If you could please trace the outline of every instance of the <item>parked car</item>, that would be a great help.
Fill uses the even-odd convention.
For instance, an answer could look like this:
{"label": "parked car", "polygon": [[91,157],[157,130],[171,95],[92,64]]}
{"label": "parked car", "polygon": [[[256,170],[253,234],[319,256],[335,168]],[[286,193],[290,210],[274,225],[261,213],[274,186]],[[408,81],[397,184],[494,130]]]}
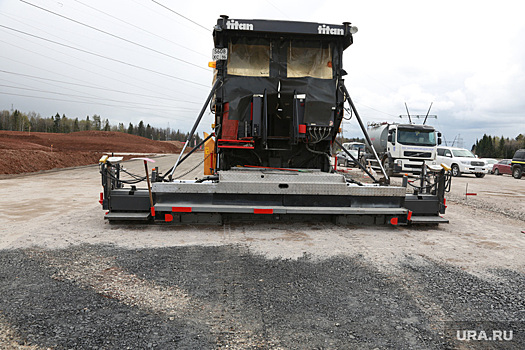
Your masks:
{"label": "parked car", "polygon": [[512,174],[514,178],[519,179],[524,175],[525,175],[525,149],[520,149],[515,152],[515,153],[512,159],[511,164],[511,168]]}
{"label": "parked car", "polygon": [[343,151],[339,151],[336,155],[337,159],[337,166],[348,166],[350,162],[348,158],[349,158],[347,154]]}
{"label": "parked car", "polygon": [[437,163],[441,164],[442,163],[451,168],[452,176],[456,177],[465,174],[475,174],[476,177],[481,178],[485,176],[488,172],[485,162],[482,160],[477,158],[471,151],[462,148],[439,146],[437,149],[437,158],[436,156]]}
{"label": "parked car", "polygon": [[[346,143],[343,143],[343,147],[357,160],[359,160],[360,155],[364,152],[365,148],[365,144],[360,142],[350,142]],[[348,154],[342,150],[337,153],[337,166],[348,166],[351,164],[355,165],[355,163]]]}
{"label": "parked car", "polygon": [[511,165],[511,160],[509,159],[504,159],[493,165],[492,171],[495,175],[512,174],[511,168],[510,163]]}
{"label": "parked car", "polygon": [[498,163],[498,161],[497,159],[487,158],[483,158],[480,160],[483,160],[485,162],[487,170],[492,174],[493,174],[493,165]]}

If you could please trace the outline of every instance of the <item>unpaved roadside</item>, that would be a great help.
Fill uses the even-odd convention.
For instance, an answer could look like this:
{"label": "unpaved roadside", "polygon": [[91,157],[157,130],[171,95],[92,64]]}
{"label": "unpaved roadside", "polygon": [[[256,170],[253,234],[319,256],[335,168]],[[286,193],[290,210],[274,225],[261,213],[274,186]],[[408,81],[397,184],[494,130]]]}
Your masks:
{"label": "unpaved roadside", "polygon": [[[518,269],[524,265],[525,259],[520,257],[525,245],[525,236],[521,231],[525,229],[525,221],[519,220],[525,213],[525,206],[520,206],[519,187],[525,182],[508,177],[488,176],[482,179],[463,177],[453,179],[452,192],[447,194],[448,206],[445,216],[451,222],[437,227],[383,227],[337,226],[327,223],[312,224],[302,223],[291,224],[275,223],[266,224],[252,223],[242,223],[220,226],[204,226],[200,225],[178,226],[111,225],[103,220],[103,212],[98,201],[101,190],[100,177],[97,166],[93,166],[0,181],[4,195],[0,199],[0,215],[6,234],[0,238],[0,249],[32,247],[36,246],[51,249],[85,243],[92,244],[114,244],[128,248],[147,247],[162,247],[176,245],[206,245],[243,244],[270,257],[297,258],[305,252],[323,257],[341,254],[362,254],[376,261],[390,264],[406,254],[421,254],[437,260],[472,269],[493,266]],[[159,167],[162,171],[172,166],[178,156],[173,155],[156,157],[156,162],[149,165]],[[175,176],[186,173],[202,161],[199,155],[178,167]],[[125,169],[141,175],[144,171],[142,160],[124,162]],[[200,167],[184,177],[190,179],[200,176]],[[464,196],[465,183],[476,196]],[[508,188],[498,198],[496,185]],[[507,191],[515,191],[516,196],[510,198]]]}
{"label": "unpaved roadside", "polygon": [[457,203],[461,203],[475,208],[486,209],[492,212],[500,213],[511,218],[515,218],[525,222],[525,184],[525,178],[519,179],[515,179],[511,176],[507,175],[487,175],[483,178],[477,178],[472,175],[464,175],[464,176],[453,178],[452,188],[451,192],[448,196],[451,200]]}

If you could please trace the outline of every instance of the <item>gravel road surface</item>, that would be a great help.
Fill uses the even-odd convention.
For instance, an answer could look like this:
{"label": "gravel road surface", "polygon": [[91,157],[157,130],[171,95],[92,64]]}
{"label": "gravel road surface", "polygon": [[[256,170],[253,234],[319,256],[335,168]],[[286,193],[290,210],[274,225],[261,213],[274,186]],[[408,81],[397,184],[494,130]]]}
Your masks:
{"label": "gravel road surface", "polygon": [[[525,349],[525,302],[524,295],[525,207],[523,203],[525,180],[489,175],[482,179],[468,176],[454,178],[445,216],[451,223],[437,227],[393,227],[337,226],[327,223],[242,223],[219,226],[176,226],[110,225],[104,221],[98,199],[101,186],[97,166],[86,167],[0,179],[0,224],[0,349],[397,349]],[[176,156],[155,157],[161,170],[169,168],[176,160]],[[144,171],[142,161],[125,162],[128,169],[140,174]],[[182,174],[192,169],[199,161],[193,160],[183,164],[176,172]],[[477,333],[469,340],[462,340],[462,331],[475,329]],[[187,179],[199,176],[200,169],[186,174]],[[503,339],[492,336],[503,330]],[[467,191],[478,195],[465,196]]]}

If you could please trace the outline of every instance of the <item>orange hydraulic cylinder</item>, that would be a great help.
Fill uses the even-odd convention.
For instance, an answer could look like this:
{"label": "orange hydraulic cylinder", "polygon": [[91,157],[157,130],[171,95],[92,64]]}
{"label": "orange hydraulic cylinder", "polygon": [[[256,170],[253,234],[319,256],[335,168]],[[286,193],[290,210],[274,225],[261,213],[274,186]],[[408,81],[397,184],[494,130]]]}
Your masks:
{"label": "orange hydraulic cylinder", "polygon": [[[213,175],[216,167],[216,159],[215,146],[215,142],[213,138],[209,138],[205,143],[204,146],[204,175]],[[204,138],[208,137],[208,133],[204,133]]]}

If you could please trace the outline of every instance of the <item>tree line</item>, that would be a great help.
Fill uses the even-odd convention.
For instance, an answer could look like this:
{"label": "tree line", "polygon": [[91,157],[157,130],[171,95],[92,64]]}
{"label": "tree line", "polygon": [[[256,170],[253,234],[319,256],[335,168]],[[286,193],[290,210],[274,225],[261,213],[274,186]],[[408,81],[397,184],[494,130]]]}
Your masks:
{"label": "tree line", "polygon": [[516,150],[525,148],[525,137],[522,133],[513,139],[509,138],[493,136],[484,134],[480,140],[476,140],[475,146],[473,144],[472,150],[477,156],[484,158],[512,158]]}
{"label": "tree line", "polygon": [[[154,140],[164,140],[185,141],[190,133],[168,128],[162,128],[154,127],[149,124],[146,124],[141,120],[137,125],[120,123],[117,125],[111,125],[108,119],[96,114],[88,116],[84,119],[74,118],[70,118],[63,114],[61,116],[58,112],[55,116],[43,117],[35,112],[24,113],[17,110],[12,111],[4,110],[0,112],[0,130],[36,132],[68,133],[73,132],[94,130],[99,131],[110,131],[127,133],[148,138]],[[194,138],[198,144],[202,139],[196,133]]]}
{"label": "tree line", "polygon": [[[164,140],[185,141],[190,133],[172,129],[154,127],[149,124],[145,124],[142,120],[137,125],[120,123],[117,125],[111,125],[108,119],[96,114],[88,116],[84,119],[74,118],[70,118],[63,114],[58,114],[48,117],[43,117],[39,114],[35,112],[24,113],[17,110],[12,111],[4,110],[0,112],[0,130],[38,132],[66,133],[92,130],[121,132],[144,137],[154,140]],[[521,134],[514,138],[508,138],[488,135],[484,134],[482,138],[476,141],[471,150],[480,157],[487,158],[512,158],[515,151],[525,147],[525,135]],[[338,136],[337,140],[341,143],[355,141],[364,142],[364,139],[356,138],[346,138]],[[196,133],[194,139],[197,144],[203,139]]]}

